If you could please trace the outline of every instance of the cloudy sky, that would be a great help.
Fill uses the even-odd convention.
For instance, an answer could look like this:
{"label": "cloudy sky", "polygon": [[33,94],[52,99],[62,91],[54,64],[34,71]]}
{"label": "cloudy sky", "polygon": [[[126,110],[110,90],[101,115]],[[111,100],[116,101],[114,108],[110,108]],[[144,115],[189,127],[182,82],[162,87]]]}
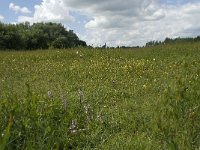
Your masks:
{"label": "cloudy sky", "polygon": [[16,23],[28,21],[32,23],[35,22],[48,22],[50,21],[64,24],[67,29],[72,29],[78,35],[80,39],[84,40],[91,45],[104,45],[105,42],[110,46],[124,45],[129,46],[142,45],[151,40],[163,40],[167,37],[175,38],[176,37],[188,37],[200,35],[200,0],[0,0],[0,21],[7,23]]}

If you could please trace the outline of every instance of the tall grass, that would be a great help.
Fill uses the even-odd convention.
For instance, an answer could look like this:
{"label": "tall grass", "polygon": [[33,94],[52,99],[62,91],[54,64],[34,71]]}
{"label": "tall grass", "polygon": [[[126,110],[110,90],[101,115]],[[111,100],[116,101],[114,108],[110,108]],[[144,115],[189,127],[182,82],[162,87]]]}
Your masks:
{"label": "tall grass", "polygon": [[116,50],[106,49],[99,50],[93,49],[85,49],[55,50],[24,52],[0,52],[0,149],[113,149],[181,149],[185,150],[192,149],[196,150],[200,149],[200,51],[200,44],[196,44],[174,45],[168,45],[138,49],[120,49]]}

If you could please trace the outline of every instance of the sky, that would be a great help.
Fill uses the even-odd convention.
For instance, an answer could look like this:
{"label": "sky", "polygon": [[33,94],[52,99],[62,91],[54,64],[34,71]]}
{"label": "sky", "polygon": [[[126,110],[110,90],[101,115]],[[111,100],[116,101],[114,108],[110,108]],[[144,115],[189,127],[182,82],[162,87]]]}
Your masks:
{"label": "sky", "polygon": [[6,23],[19,23],[27,21],[32,23],[37,22],[54,22],[61,23],[69,30],[73,30],[78,35],[80,39],[86,41],[88,45],[99,46],[106,44],[109,46],[138,46],[136,45],[142,46],[147,42],[153,40],[163,40],[167,37],[171,38],[182,37],[194,37],[200,35],[200,0],[0,0],[0,21]]}

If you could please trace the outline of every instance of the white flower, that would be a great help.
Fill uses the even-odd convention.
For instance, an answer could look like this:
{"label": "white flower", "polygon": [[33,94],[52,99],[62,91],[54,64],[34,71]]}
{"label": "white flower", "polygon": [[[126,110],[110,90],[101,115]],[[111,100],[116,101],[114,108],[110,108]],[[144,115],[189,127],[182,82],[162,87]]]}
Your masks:
{"label": "white flower", "polygon": [[72,120],[71,124],[70,125],[69,129],[71,132],[72,133],[76,133],[77,131],[77,120]]}
{"label": "white flower", "polygon": [[52,92],[50,91],[47,92],[49,98],[53,97],[52,96]]}
{"label": "white flower", "polygon": [[90,105],[89,103],[88,105],[84,105],[85,113],[88,114],[89,113]]}

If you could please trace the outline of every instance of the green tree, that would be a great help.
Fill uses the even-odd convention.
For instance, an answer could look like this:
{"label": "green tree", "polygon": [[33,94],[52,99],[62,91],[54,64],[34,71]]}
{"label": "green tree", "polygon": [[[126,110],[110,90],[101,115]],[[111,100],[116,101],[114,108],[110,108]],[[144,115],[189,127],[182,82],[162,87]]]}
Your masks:
{"label": "green tree", "polygon": [[0,23],[0,49],[17,49],[15,50],[22,49],[30,49],[28,50],[37,49],[46,49],[51,47],[63,49],[61,48],[69,48],[79,46],[87,46],[86,42],[81,40],[79,40],[78,36],[71,30],[67,31],[63,25],[61,24],[49,22],[50,23],[35,23],[31,25],[28,21],[24,23],[20,23],[15,25],[13,24],[6,24]]}

